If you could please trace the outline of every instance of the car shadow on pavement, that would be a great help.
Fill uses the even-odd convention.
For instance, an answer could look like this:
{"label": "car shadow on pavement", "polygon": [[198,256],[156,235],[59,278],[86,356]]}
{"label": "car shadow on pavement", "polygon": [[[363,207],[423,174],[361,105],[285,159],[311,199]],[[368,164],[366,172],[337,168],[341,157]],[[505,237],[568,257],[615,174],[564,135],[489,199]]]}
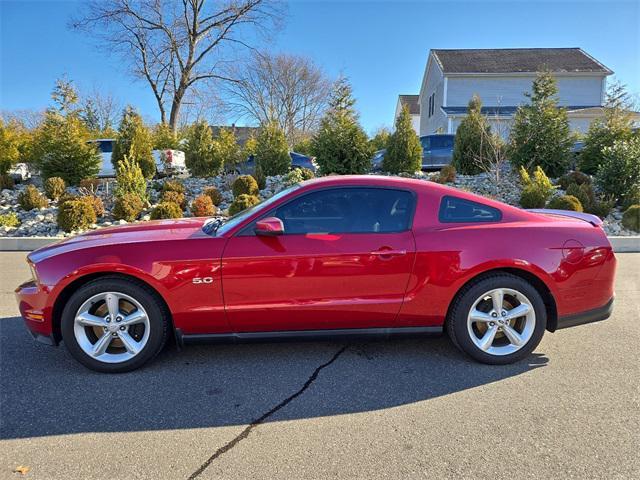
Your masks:
{"label": "car shadow on pavement", "polygon": [[[63,346],[55,348],[34,342],[24,327],[20,318],[0,318],[0,438],[5,439],[91,432],[119,432],[212,427],[249,424],[302,388],[307,390],[277,413],[277,420],[290,420],[378,410],[426,400],[507,379],[546,365],[548,358],[537,353],[513,365],[491,366],[475,363],[459,353],[446,337],[413,339],[348,344],[342,353],[343,343],[319,342],[190,346],[178,353],[174,347],[168,348],[148,366],[127,374],[100,374],[88,370],[73,360]],[[319,366],[327,363],[335,356],[335,360],[317,373]]]}

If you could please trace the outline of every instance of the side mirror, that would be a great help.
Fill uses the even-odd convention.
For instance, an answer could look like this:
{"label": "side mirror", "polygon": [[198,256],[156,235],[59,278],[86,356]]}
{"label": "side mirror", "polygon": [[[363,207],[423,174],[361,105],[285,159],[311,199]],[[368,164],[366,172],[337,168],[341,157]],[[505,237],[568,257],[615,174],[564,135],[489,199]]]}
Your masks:
{"label": "side mirror", "polygon": [[267,217],[256,222],[255,231],[256,235],[269,236],[275,236],[284,234],[284,227],[283,223],[279,218],[275,217]]}

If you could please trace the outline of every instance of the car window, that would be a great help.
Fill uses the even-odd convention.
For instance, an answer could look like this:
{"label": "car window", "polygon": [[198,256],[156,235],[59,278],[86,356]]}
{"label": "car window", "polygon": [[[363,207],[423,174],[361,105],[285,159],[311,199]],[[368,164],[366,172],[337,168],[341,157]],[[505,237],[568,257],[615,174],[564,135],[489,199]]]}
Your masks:
{"label": "car window", "polygon": [[453,148],[454,144],[454,140],[452,136],[446,135],[436,136],[431,137],[431,148],[434,149]]}
{"label": "car window", "polygon": [[431,149],[430,145],[430,141],[429,137],[421,137],[420,140],[423,150],[423,151],[427,151]]}
{"label": "car window", "polygon": [[283,221],[285,234],[334,233],[384,233],[404,231],[410,228],[415,203],[413,194],[405,190],[378,188],[354,187],[352,188],[338,188],[313,192],[302,196],[276,209],[268,214],[279,218]]}
{"label": "car window", "polygon": [[448,196],[444,196],[441,202],[439,213],[439,220],[445,223],[468,222],[491,222],[501,220],[502,216],[501,210],[476,202],[456,197]]}

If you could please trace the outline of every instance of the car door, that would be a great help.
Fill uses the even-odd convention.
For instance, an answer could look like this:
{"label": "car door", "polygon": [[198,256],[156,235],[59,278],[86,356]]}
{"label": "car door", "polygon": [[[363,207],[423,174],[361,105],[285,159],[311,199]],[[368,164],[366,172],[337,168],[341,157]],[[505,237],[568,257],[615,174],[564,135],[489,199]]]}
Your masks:
{"label": "car door", "polygon": [[225,308],[230,326],[237,332],[259,331],[367,328],[392,326],[401,306],[415,257],[415,243],[411,228],[416,198],[414,192],[398,189],[359,187],[341,187],[305,192],[261,217],[275,216],[283,221],[284,234],[276,236],[258,236],[253,232],[255,221],[229,240],[223,254],[222,269]]}
{"label": "car door", "polygon": [[422,168],[425,169],[430,167],[431,161],[431,144],[429,136],[420,137],[420,140],[423,151],[422,160]]}

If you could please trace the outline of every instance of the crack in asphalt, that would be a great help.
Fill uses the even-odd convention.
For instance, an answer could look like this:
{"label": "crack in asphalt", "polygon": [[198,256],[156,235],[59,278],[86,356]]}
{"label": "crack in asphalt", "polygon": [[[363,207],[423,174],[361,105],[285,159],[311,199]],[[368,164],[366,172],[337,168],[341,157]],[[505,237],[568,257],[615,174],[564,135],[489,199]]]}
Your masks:
{"label": "crack in asphalt", "polygon": [[334,354],[331,359],[317,367],[304,384],[298,391],[291,395],[274,407],[252,422],[239,434],[226,444],[220,448],[214,453],[195,471],[188,477],[188,480],[196,479],[200,475],[218,458],[236,446],[240,442],[248,437],[252,430],[278,411],[287,405],[307,390],[317,378],[321,371],[335,362],[348,347],[348,345],[344,345]]}

